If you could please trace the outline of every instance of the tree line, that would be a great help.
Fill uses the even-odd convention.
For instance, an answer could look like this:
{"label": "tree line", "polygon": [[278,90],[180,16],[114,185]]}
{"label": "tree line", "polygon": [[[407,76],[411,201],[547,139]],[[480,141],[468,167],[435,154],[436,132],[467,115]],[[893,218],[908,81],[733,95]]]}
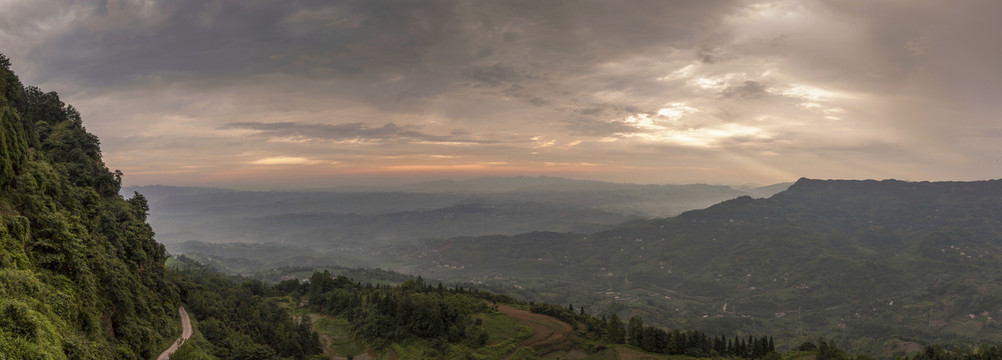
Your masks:
{"label": "tree line", "polygon": [[188,259],[182,255],[178,257],[178,268],[171,271],[171,281],[177,285],[182,299],[190,313],[197,319],[197,327],[209,344],[200,346],[203,352],[221,359],[267,359],[279,357],[285,358],[304,359],[322,352],[318,335],[313,331],[309,317],[294,319],[284,305],[278,303],[276,297],[282,295],[275,287],[257,280],[230,278]]}
{"label": "tree line", "polygon": [[395,342],[399,342],[412,338],[426,339],[439,346],[449,343],[464,343],[474,346],[485,345],[487,334],[481,323],[472,316],[477,313],[488,312],[490,308],[487,302],[516,303],[511,297],[477,290],[468,290],[461,287],[446,288],[440,282],[436,287],[426,283],[421,277],[408,280],[396,286],[356,282],[343,276],[332,276],[328,270],[313,274],[308,281],[288,280],[275,285],[278,291],[299,300],[312,311],[348,319],[355,334],[375,349],[380,350]]}

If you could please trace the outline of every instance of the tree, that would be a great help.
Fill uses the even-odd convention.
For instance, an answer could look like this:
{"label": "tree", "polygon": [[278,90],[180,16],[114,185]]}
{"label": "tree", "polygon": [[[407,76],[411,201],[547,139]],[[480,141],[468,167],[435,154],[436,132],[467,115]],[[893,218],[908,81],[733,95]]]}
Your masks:
{"label": "tree", "polygon": [[624,325],[618,315],[614,313],[609,319],[607,332],[607,341],[617,344],[621,344],[625,343],[625,334]]}
{"label": "tree", "polygon": [[639,316],[635,316],[630,318],[627,332],[628,344],[630,345],[639,347],[643,344],[644,326],[642,318]]}

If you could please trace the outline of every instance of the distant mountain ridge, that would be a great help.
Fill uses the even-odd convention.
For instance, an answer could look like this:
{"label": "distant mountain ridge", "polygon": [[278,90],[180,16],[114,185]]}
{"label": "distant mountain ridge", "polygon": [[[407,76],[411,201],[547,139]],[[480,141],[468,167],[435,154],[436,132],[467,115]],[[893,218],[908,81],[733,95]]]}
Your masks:
{"label": "distant mountain ridge", "polygon": [[623,183],[589,180],[582,180],[543,176],[514,176],[512,177],[482,177],[466,180],[436,180],[396,186],[382,187],[347,187],[337,188],[341,190],[370,191],[436,192],[462,192],[485,193],[526,192],[555,191],[599,191],[655,189],[678,190],[685,189],[700,190],[704,191],[711,189],[734,191],[732,187],[721,185],[695,184],[645,184]]}
{"label": "distant mountain ridge", "polygon": [[741,191],[725,186],[697,184],[685,185],[647,185],[625,184],[546,177],[487,177],[463,181],[444,180],[393,187],[363,188],[341,188],[335,191],[244,191],[208,188],[193,188],[154,185],[123,188],[121,192],[125,197],[137,192],[146,195],[151,207],[151,223],[161,233],[172,233],[175,227],[188,227],[189,223],[183,224],[165,219],[174,215],[189,214],[198,222],[207,216],[250,217],[261,217],[285,214],[304,214],[323,213],[373,215],[407,211],[425,211],[475,203],[493,204],[504,203],[535,203],[566,207],[568,211],[587,210],[603,211],[631,217],[655,217],[672,216],[687,210],[701,208],[729,199],[744,195],[767,197],[784,189],[785,184],[777,184],[770,187]]}
{"label": "distant mountain ridge", "polygon": [[[361,244],[375,246],[430,237],[472,236],[492,234],[514,234],[533,231],[594,232],[627,221],[648,217],[675,215],[686,210],[701,208],[742,195],[769,196],[784,189],[787,183],[738,191],[726,186],[697,184],[685,185],[638,185],[544,177],[488,177],[461,181],[443,180],[392,187],[379,187],[380,191],[346,190],[334,191],[247,191],[213,188],[183,187],[158,185],[126,187],[120,191],[125,197],[137,192],[147,197],[151,208],[149,221],[156,231],[158,240],[169,245],[191,241],[214,243],[280,243],[302,247],[337,248]],[[184,247],[172,246],[174,251],[184,251]]]}

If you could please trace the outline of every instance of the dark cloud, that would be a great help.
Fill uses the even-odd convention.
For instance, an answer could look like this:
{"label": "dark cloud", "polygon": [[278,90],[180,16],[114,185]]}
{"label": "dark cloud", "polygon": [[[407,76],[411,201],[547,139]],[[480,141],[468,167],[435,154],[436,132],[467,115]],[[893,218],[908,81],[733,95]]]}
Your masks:
{"label": "dark cloud", "polygon": [[[625,50],[692,41],[691,26],[710,27],[734,1],[634,1],[628,4],[599,1],[518,1],[498,3],[455,0],[397,1],[359,1],[294,0],[272,2],[175,0],[148,2],[96,2],[73,19],[67,31],[57,34],[36,49],[34,57],[42,61],[41,80],[70,77],[75,81],[95,85],[119,84],[125,81],[140,81],[158,76],[203,76],[220,77],[279,72],[319,76],[351,77],[384,72],[419,73],[423,71],[456,69],[489,57],[504,58],[509,55],[528,55],[536,67],[573,64],[584,65],[621,56]],[[486,66],[468,73],[477,77],[506,76],[512,67]]]}
{"label": "dark cloud", "polygon": [[435,142],[488,144],[500,142],[496,140],[472,138],[467,131],[461,129],[453,130],[449,136],[440,136],[428,134],[421,131],[421,127],[412,125],[399,125],[392,123],[387,123],[377,127],[373,127],[361,122],[337,124],[313,124],[297,122],[279,122],[275,123],[253,122],[234,122],[225,124],[220,129],[242,129],[259,131],[258,136],[269,138],[289,138],[297,140],[340,141],[355,141],[391,143]]}
{"label": "dark cloud", "polygon": [[462,73],[467,82],[469,87],[480,89],[489,93],[493,92],[511,98],[523,101],[534,106],[542,106],[551,105],[551,101],[538,94],[534,88],[542,87],[547,87],[544,76],[501,64],[496,64],[488,66],[473,66]]}
{"label": "dark cloud", "polygon": [[758,82],[748,80],[750,81],[744,81],[741,85],[729,87],[720,92],[720,96],[724,98],[756,99],[760,98],[768,94],[766,86]]}
{"label": "dark cloud", "polygon": [[570,130],[572,135],[585,136],[604,137],[615,136],[640,132],[641,130],[622,122],[618,121],[601,120],[587,117],[581,117],[566,121],[566,127]]}
{"label": "dark cloud", "polygon": [[[665,49],[688,48],[724,30],[718,26],[729,12],[743,3],[737,0],[686,0],[678,1],[634,0],[623,2],[588,0],[482,2],[469,0],[388,1],[384,0],[297,0],[266,2],[227,0],[181,0],[131,1],[74,2],[73,17],[51,17],[51,23],[64,22],[38,38],[29,55],[34,67],[32,83],[56,83],[69,87],[60,92],[100,88],[147,88],[179,84],[205,89],[219,89],[271,81],[316,83],[317,96],[345,99],[386,111],[408,113],[427,110],[427,102],[477,88],[480,93],[540,108],[575,108],[580,100],[588,101],[582,89],[561,87],[559,80],[585,73],[610,62],[648,52],[663,53]],[[48,3],[37,6],[57,15],[66,8],[65,4]],[[641,84],[638,78],[609,81],[604,86]]]}
{"label": "dark cloud", "polygon": [[148,8],[144,4],[125,1],[106,6],[101,2],[81,18],[77,27],[51,40],[38,49],[45,76],[73,76],[86,83],[103,85],[164,75],[225,77],[278,72],[313,75],[324,72],[345,76],[387,68],[405,67],[419,63],[428,50],[456,31],[451,2],[437,1],[390,3],[377,1],[337,2],[303,0],[272,2],[174,0],[151,2]]}
{"label": "dark cloud", "polygon": [[464,77],[469,81],[469,86],[477,88],[482,87],[496,87],[503,86],[530,80],[537,80],[542,79],[542,76],[519,70],[513,67],[502,64],[494,64],[489,66],[473,66],[463,72]]}
{"label": "dark cloud", "polygon": [[623,115],[634,114],[642,112],[640,108],[636,106],[620,104],[594,104],[594,103],[584,108],[574,109],[573,112],[584,116],[609,116],[615,118]]}
{"label": "dark cloud", "polygon": [[707,64],[712,64],[725,59],[725,57],[721,50],[717,48],[703,48],[698,50],[696,54],[697,59],[702,63]]}

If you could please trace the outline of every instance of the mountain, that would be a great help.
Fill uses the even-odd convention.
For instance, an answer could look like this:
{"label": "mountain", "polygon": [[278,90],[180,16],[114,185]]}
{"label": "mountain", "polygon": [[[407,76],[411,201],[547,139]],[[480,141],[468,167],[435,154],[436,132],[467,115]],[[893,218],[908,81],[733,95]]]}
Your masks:
{"label": "mountain", "polygon": [[794,183],[791,182],[786,182],[763,186],[759,186],[744,188],[740,187],[736,188],[747,193],[754,198],[767,198],[771,196],[786,190]]}
{"label": "mountain", "polygon": [[764,200],[745,196],[671,218],[632,222],[611,230],[590,234],[540,232],[511,236],[490,236],[429,240],[399,258],[414,265],[414,272],[449,280],[485,282],[523,290],[527,294],[553,303],[567,302],[630,314],[639,314],[664,325],[730,333],[764,331],[794,341],[822,336],[842,339],[854,349],[889,354],[907,340],[971,343],[1002,340],[1002,290],[996,270],[1002,258],[1002,180],[969,182],[838,181],[800,179],[787,190]]}
{"label": "mountain", "polygon": [[579,180],[542,176],[518,176],[514,177],[485,177],[459,181],[453,180],[440,180],[390,187],[343,187],[339,190],[409,192],[478,194],[494,199],[502,199],[510,201],[529,201],[592,207],[633,216],[650,217],[674,216],[684,211],[706,207],[721,201],[744,195],[767,197],[784,190],[792,183],[784,183],[761,187],[753,187],[737,189],[726,186],[700,184],[672,185],[618,183],[597,181]]}
{"label": "mountain", "polygon": [[696,185],[650,185],[569,179],[556,177],[540,176],[533,177],[527,176],[517,176],[513,177],[483,177],[460,181],[450,180],[438,180],[404,185],[390,189],[409,192],[461,192],[484,193],[535,192],[557,191],[562,192],[585,191],[613,191],[655,189],[676,189],[701,187],[712,188],[722,191],[730,191],[734,190],[724,186]]}

